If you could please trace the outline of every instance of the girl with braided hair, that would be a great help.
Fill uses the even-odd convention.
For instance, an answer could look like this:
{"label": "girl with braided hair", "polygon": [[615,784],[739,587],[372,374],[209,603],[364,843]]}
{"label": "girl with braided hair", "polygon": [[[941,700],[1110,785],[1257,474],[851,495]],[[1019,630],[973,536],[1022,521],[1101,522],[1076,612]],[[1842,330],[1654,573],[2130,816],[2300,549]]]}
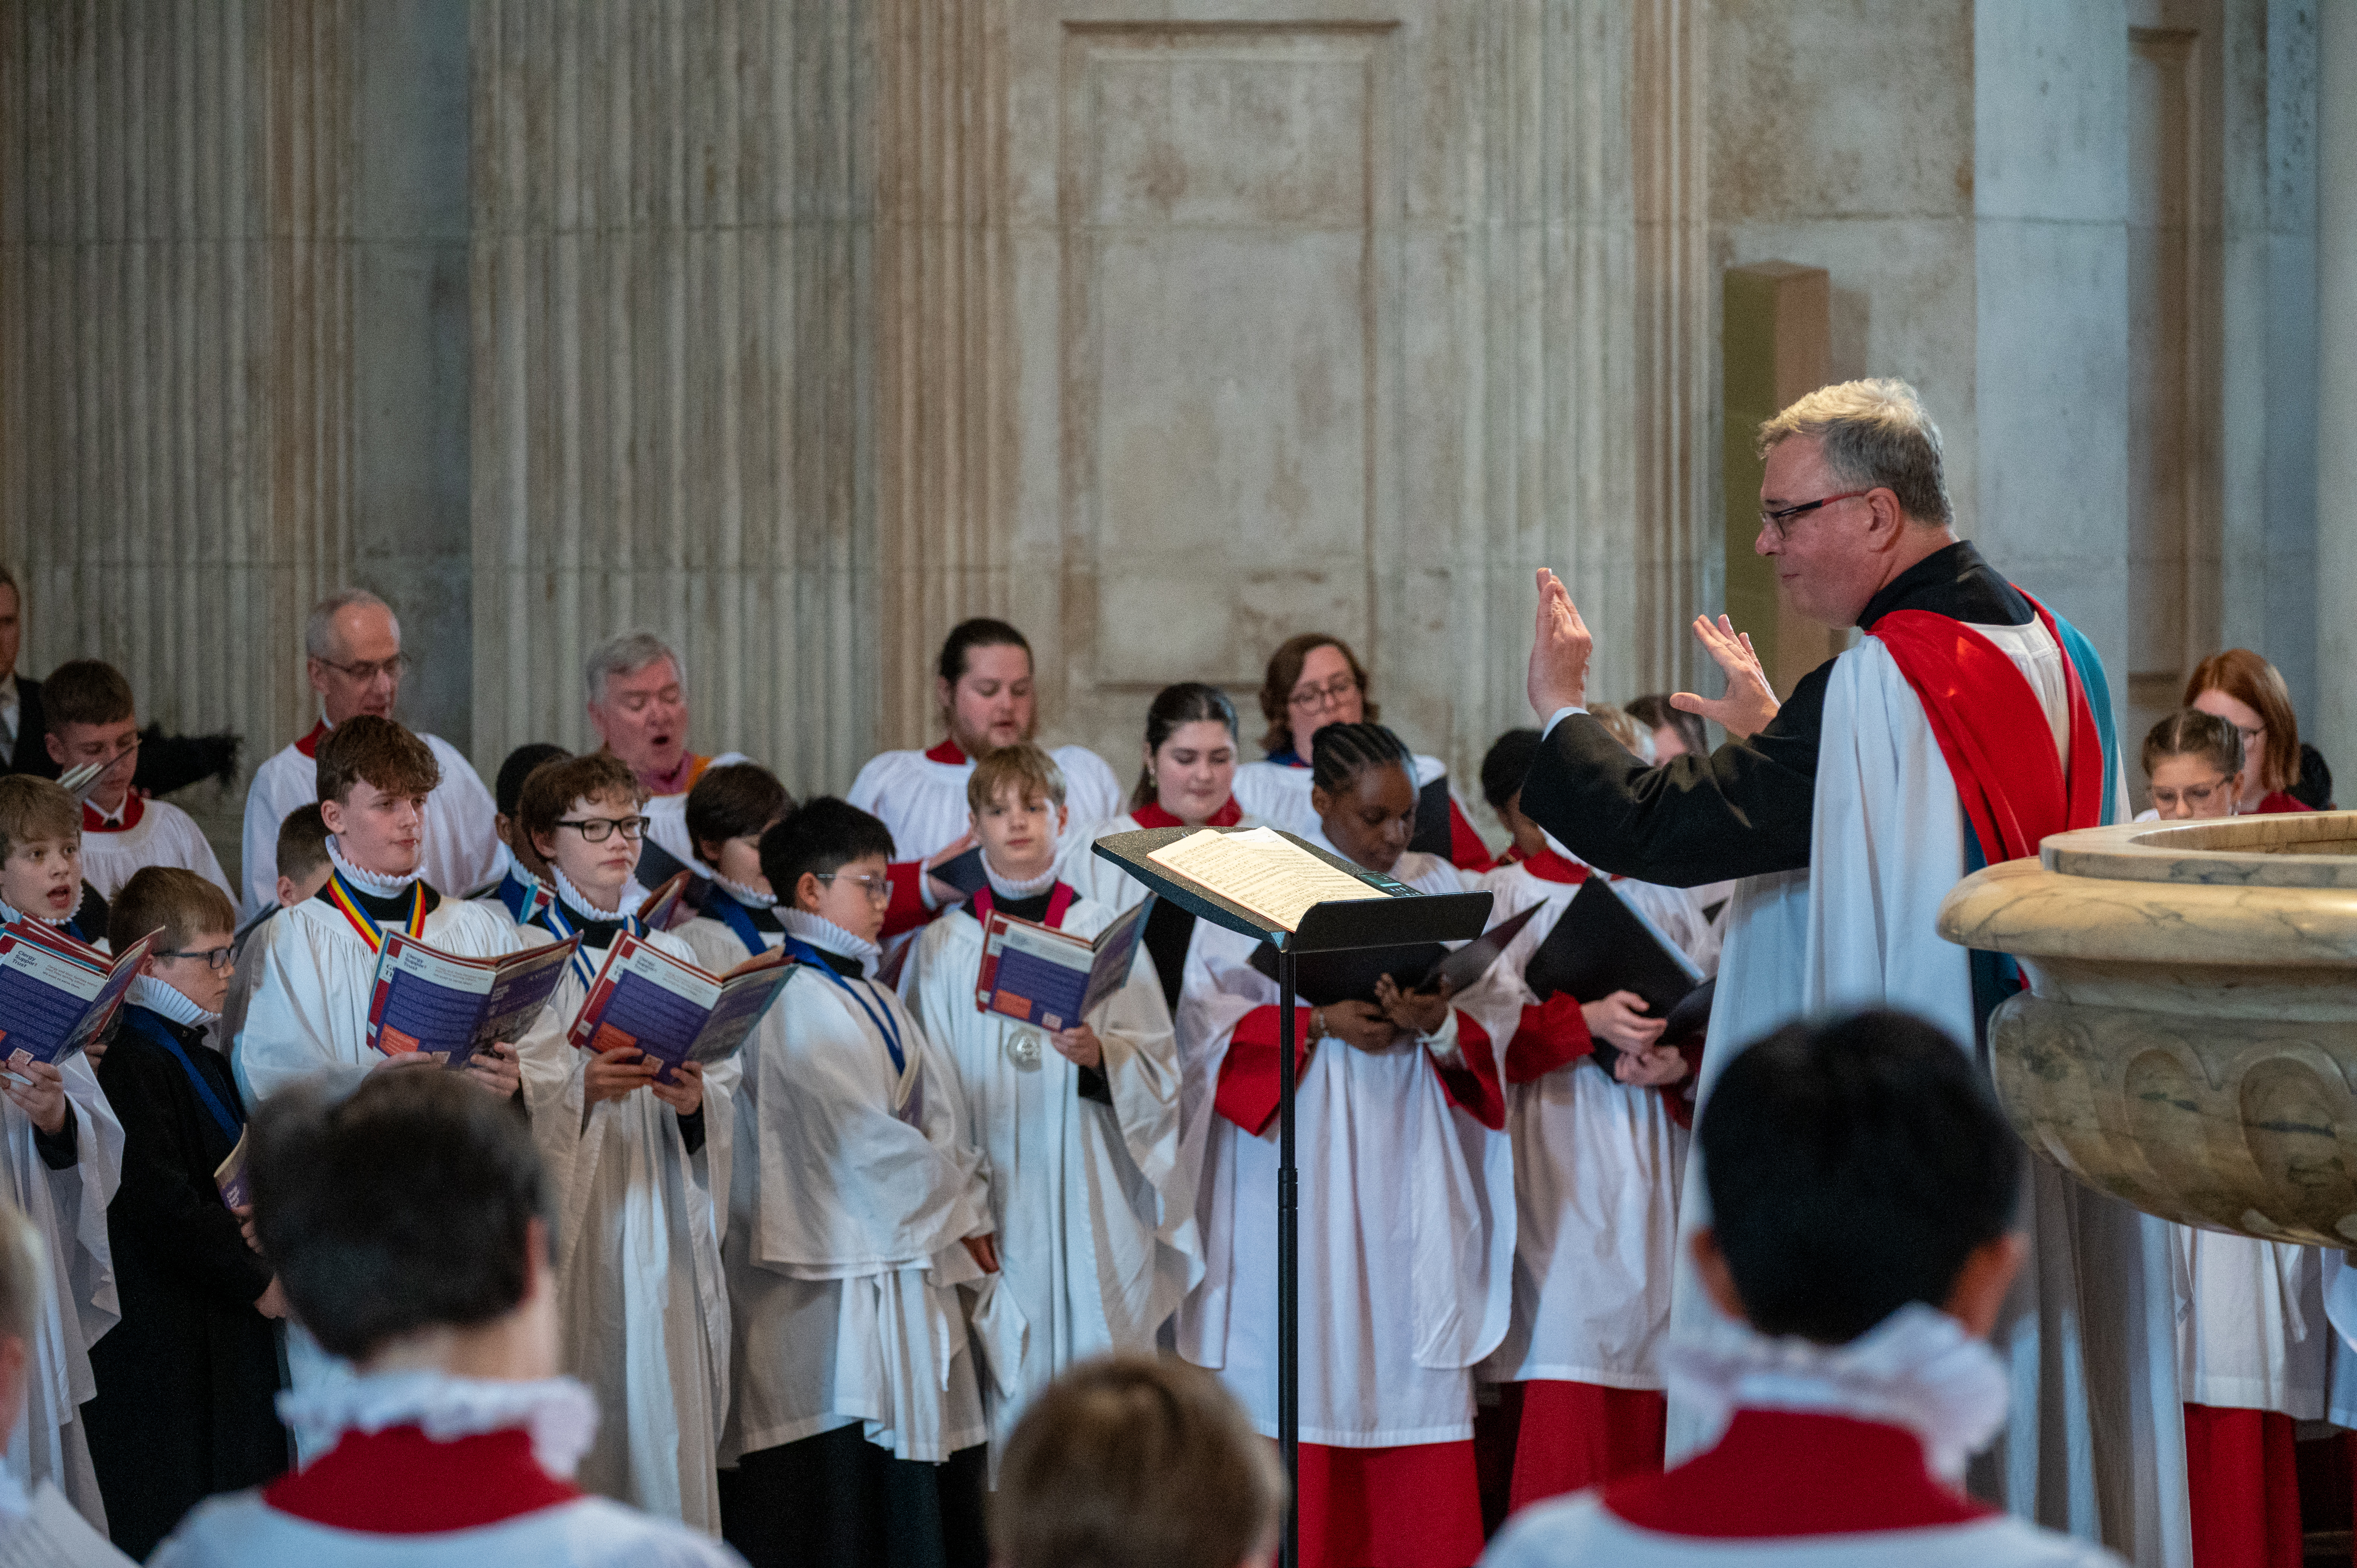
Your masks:
{"label": "girl with braided hair", "polygon": [[[1424,1568],[1470,1563],[1481,1551],[1481,1525],[1472,1444],[1472,1367],[1501,1342],[1510,1314],[1515,1209],[1498,1055],[1519,1017],[1519,996],[1494,971],[1462,993],[1404,993],[1384,981],[1376,997],[1297,1008],[1297,1105],[1301,1202],[1300,1560],[1306,1568],[1379,1563]],[[1275,1178],[1280,1024],[1275,984],[1252,966],[1249,940],[1203,925],[1194,937],[1178,1023],[1204,1153],[1199,1209],[1207,1273],[1177,1318],[1177,1348],[1195,1364],[1218,1370],[1265,1434],[1275,1434]],[[1460,874],[1445,860],[1408,850],[1417,800],[1409,750],[1385,727],[1350,723],[1322,727],[1312,740],[1313,845],[1427,894],[1461,891]]]}

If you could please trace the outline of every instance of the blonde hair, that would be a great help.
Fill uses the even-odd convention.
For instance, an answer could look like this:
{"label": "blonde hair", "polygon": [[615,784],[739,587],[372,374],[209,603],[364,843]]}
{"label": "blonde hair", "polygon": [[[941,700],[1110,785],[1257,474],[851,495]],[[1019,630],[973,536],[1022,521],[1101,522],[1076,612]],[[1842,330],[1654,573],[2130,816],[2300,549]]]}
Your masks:
{"label": "blonde hair", "polygon": [[1006,788],[1015,787],[1019,800],[1027,802],[1036,797],[1060,806],[1066,802],[1067,788],[1064,773],[1051,756],[1034,743],[1025,742],[999,748],[976,762],[967,785],[969,809],[978,816],[991,806]]}
{"label": "blonde hair", "polygon": [[1919,523],[1945,528],[1953,521],[1953,510],[1944,486],[1942,437],[1913,388],[1902,380],[1878,378],[1831,384],[1806,394],[1759,427],[1756,451],[1762,457],[1786,439],[1800,437],[1818,440],[1823,458],[1838,483],[1856,489],[1890,489],[1905,516]]}

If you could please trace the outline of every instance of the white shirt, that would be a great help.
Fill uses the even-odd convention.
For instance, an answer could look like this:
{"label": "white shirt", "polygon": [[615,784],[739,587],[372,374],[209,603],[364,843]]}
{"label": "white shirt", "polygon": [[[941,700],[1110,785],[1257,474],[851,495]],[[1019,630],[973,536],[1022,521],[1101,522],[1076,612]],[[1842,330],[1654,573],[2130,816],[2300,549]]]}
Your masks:
{"label": "white shirt", "polygon": [[111,816],[90,802],[83,803],[82,875],[106,898],[112,899],[137,870],[154,865],[192,870],[215,885],[236,904],[236,895],[201,830],[188,813],[169,801],[144,798],[128,793],[122,807]]}
{"label": "white shirt", "polygon": [[[427,883],[451,898],[461,899],[497,875],[500,867],[495,801],[464,756],[439,736],[420,734],[439,764],[442,780],[427,798],[421,871]],[[254,774],[247,795],[242,838],[242,876],[245,891],[242,918],[250,918],[275,900],[277,832],[287,814],[317,800],[316,757],[303,748],[325,732],[317,730],[265,760]]]}
{"label": "white shirt", "polygon": [[[898,861],[922,860],[966,832],[970,815],[965,789],[975,765],[969,757],[947,763],[928,751],[904,750],[880,753],[863,767],[845,798],[851,804],[879,818],[892,833]],[[1108,763],[1083,746],[1064,746],[1050,753],[1065,775],[1067,819],[1064,833],[1067,840],[1090,837],[1094,825],[1124,811],[1124,791]]]}

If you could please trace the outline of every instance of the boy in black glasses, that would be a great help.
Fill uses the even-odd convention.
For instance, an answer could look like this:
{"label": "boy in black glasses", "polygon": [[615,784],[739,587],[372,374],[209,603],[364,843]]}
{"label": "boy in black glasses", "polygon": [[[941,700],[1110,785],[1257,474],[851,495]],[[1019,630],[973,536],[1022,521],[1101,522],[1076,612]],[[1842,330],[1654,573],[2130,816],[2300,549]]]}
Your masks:
{"label": "boy in black glasses", "polygon": [[118,949],[155,930],[156,945],[116,1023],[113,1044],[100,1065],[100,1082],[124,1127],[123,1182],[106,1213],[123,1320],[91,1349],[98,1395],[85,1409],[92,1456],[115,1544],[143,1560],[192,1505],[210,1494],[267,1482],[286,1468],[287,1441],[272,1402],[280,1387],[276,1319],[285,1316],[285,1297],[270,1268],[247,1242],[214,1177],[242,1136],[246,1114],[219,1041],[212,1035],[230,978],[233,913],[227,893],[189,869],[155,866],[135,873],[110,908],[110,937]]}

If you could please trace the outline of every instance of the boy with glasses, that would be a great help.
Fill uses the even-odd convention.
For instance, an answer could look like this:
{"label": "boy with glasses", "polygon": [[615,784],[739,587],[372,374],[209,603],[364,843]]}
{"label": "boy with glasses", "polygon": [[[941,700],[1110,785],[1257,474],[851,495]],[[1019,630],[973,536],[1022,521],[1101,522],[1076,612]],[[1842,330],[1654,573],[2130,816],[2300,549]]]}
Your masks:
{"label": "boy with glasses", "polygon": [[565,1369],[589,1386],[605,1415],[577,1473],[583,1487],[716,1534],[720,1527],[715,1456],[727,1395],[727,1306],[721,1276],[716,1192],[726,1195],[737,1064],[683,1063],[667,1084],[635,1047],[585,1051],[569,1044],[569,1031],[615,941],[625,932],[684,962],[696,957],[679,937],[645,930],[635,915],[633,875],[645,837],[644,787],[628,765],[609,754],[594,753],[543,764],[526,779],[518,804],[518,829],[549,870],[554,894],[519,930],[527,942],[582,939],[566,974],[519,1046],[536,1134],[559,1202],[554,1260]]}
{"label": "boy with glasses", "polygon": [[[400,624],[383,600],[363,590],[347,589],[320,601],[310,612],[305,629],[306,670],[310,687],[318,694],[322,716],[310,731],[260,765],[249,789],[243,825],[243,911],[249,918],[269,906],[274,892],[271,852],[278,824],[292,810],[317,799],[317,755],[326,736],[351,718],[364,714],[391,719],[409,661],[403,650]],[[493,800],[461,752],[436,736],[416,736],[432,756],[438,776],[425,806],[419,854],[425,880],[457,898],[496,878],[500,868]]]}
{"label": "boy with glasses", "polygon": [[780,902],[782,942],[803,965],[740,1054],[739,1126],[724,1251],[733,1323],[733,1399],[721,1446],[725,1536],[758,1568],[801,1563],[889,1563],[912,1568],[985,1561],[981,1499],[986,1429],[957,1288],[996,1269],[985,1176],[963,1132],[964,1111],[955,1071],[894,993],[870,978],[890,893],[893,838],[877,819],[828,796],[794,810],[761,837],[760,865]]}
{"label": "boy with glasses", "polygon": [[98,1395],[86,1408],[91,1453],[115,1544],[144,1560],[187,1510],[208,1495],[267,1482],[287,1467],[287,1438],[273,1406],[281,1384],[276,1320],[286,1316],[285,1294],[222,1197],[214,1174],[242,1139],[247,1113],[213,1028],[231,977],[233,913],[226,892],[188,869],[156,866],[135,874],[110,908],[111,937],[117,949],[156,931],[156,944],[121,1013],[98,1077],[124,1129],[123,1178],[106,1216],[123,1318],[91,1351]]}
{"label": "boy with glasses", "polygon": [[133,785],[141,744],[133,691],[127,680],[113,666],[96,660],[77,660],[58,667],[43,684],[47,751],[62,770],[100,763],[105,768],[81,797],[82,873],[102,897],[110,898],[144,865],[179,866],[199,875],[227,894],[232,891],[214,853],[192,817],[170,801],[150,800]]}

